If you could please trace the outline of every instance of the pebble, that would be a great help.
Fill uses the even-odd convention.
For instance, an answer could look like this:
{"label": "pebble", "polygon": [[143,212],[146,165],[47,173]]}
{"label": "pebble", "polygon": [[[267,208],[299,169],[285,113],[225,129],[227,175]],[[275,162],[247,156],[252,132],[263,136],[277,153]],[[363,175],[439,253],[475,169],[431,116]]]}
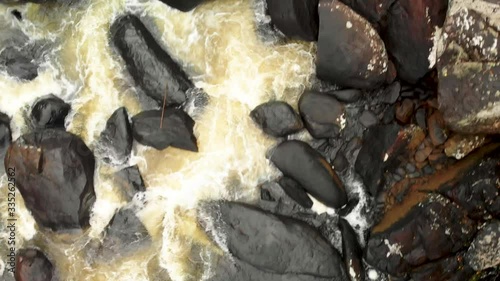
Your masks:
{"label": "pebble", "polygon": [[411,173],[415,172],[416,170],[416,168],[414,164],[410,163],[406,164],[406,167],[405,167],[408,172]]}
{"label": "pebble", "polygon": [[334,169],[339,172],[342,172],[346,170],[349,164],[348,161],[342,152],[338,152],[333,162]]}
{"label": "pebble", "polygon": [[428,117],[427,122],[429,132],[429,136],[433,144],[436,146],[440,145],[445,143],[448,137],[447,134],[444,120],[440,112],[436,110],[432,115]]}
{"label": "pebble", "polygon": [[433,174],[434,173],[434,169],[429,165],[428,165],[424,167],[423,170],[424,174],[429,175]]}
{"label": "pebble", "polygon": [[397,100],[399,97],[401,89],[401,85],[400,83],[396,81],[385,89],[383,94],[384,96],[382,101],[385,103],[390,104],[394,104]]}
{"label": "pebble", "polygon": [[368,128],[378,123],[378,119],[376,115],[371,111],[369,110],[365,110],[361,115],[359,118],[359,122],[366,128]]}
{"label": "pebble", "polygon": [[432,147],[426,147],[416,152],[415,156],[415,160],[418,162],[424,162],[432,152]]}
{"label": "pebble", "polygon": [[409,99],[404,99],[402,103],[398,104],[396,108],[396,119],[400,122],[404,124],[405,124],[409,123],[414,112],[414,108],[415,106],[413,102]]}

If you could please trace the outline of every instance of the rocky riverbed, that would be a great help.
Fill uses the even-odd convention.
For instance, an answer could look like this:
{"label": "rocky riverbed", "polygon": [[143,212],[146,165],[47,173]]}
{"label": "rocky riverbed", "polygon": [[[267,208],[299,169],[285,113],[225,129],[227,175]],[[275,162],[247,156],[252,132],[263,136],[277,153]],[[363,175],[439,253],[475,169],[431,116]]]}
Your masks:
{"label": "rocky riverbed", "polygon": [[32,1],[0,0],[0,154],[4,162],[0,184],[0,279],[7,281],[173,280],[268,281],[457,280],[498,280],[500,276],[500,49],[500,2],[487,0],[205,0],[36,0]]}

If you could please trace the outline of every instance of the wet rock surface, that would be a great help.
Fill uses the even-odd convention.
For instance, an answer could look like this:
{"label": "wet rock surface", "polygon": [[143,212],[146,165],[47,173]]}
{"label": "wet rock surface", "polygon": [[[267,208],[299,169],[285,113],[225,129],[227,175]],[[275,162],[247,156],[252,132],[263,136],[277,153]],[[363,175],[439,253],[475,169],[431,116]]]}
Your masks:
{"label": "wet rock surface", "polygon": [[474,270],[478,271],[497,266],[500,264],[500,220],[492,220],[485,225],[477,234],[470,246],[467,252],[466,257],[467,262]]}
{"label": "wet rock surface", "polygon": [[31,112],[31,118],[32,124],[35,129],[56,128],[60,128],[65,129],[65,119],[71,109],[71,106],[63,100],[51,94],[36,101],[33,105]]}
{"label": "wet rock surface", "polygon": [[351,8],[357,13],[373,23],[377,23],[387,14],[388,10],[395,0],[343,0],[342,2]]}
{"label": "wet rock surface", "polygon": [[[0,112],[0,159],[4,159],[8,147],[12,141],[12,135],[10,125],[10,118],[5,114]],[[4,165],[0,167],[0,172],[4,172]]]}
{"label": "wet rock surface", "polygon": [[39,226],[50,228],[54,230],[80,229],[88,226],[90,211],[95,199],[93,181],[95,164],[94,155],[79,137],[61,130],[53,129],[44,130],[24,135],[10,145],[5,158],[5,169],[15,169],[17,187],[24,199],[26,206],[31,212]]}
{"label": "wet rock surface", "polygon": [[15,273],[15,281],[57,281],[56,277],[55,270],[52,264],[49,260],[44,253],[36,249],[30,249],[22,249],[18,251],[17,255]]}
{"label": "wet rock surface", "polygon": [[317,41],[319,24],[318,13],[318,0],[293,0],[289,1],[273,0],[266,0],[268,12],[274,25],[288,37],[308,41]]}
{"label": "wet rock surface", "polygon": [[[6,48],[0,52],[0,66],[4,67],[9,75],[18,78],[18,79],[30,81],[34,79],[38,76],[38,65],[34,61],[32,54],[30,54],[29,50],[22,49],[13,46]],[[28,49],[27,47],[24,48]]]}
{"label": "wet rock surface", "polygon": [[453,130],[464,133],[477,133],[496,134],[500,132],[499,98],[498,94],[500,86],[499,82],[500,68],[499,61],[500,50],[497,41],[499,37],[499,20],[496,16],[499,4],[487,1],[452,1],[449,14],[443,28],[443,47],[444,51],[440,58],[438,65],[439,77],[439,107],[448,126]]}
{"label": "wet rock surface", "polygon": [[[272,214],[251,206],[239,203],[229,202],[219,202],[212,204],[210,212],[217,220],[213,222],[216,229],[226,234],[228,251],[238,259],[252,266],[273,276],[270,280],[282,280],[288,276],[297,278],[291,280],[321,280],[326,277],[330,280],[343,280],[344,273],[339,253],[312,227],[301,221]],[[245,275],[250,273],[241,272]],[[250,278],[245,280],[255,280]],[[304,260],[305,255],[308,259]]]}
{"label": "wet rock surface", "polygon": [[307,194],[306,190],[298,183],[292,179],[287,177],[282,177],[279,181],[280,186],[281,186],[287,195],[289,196],[299,204],[305,208],[310,208],[313,206],[313,202],[309,197]]}
{"label": "wet rock surface", "polygon": [[436,52],[433,48],[433,36],[437,28],[442,27],[445,19],[448,4],[448,0],[420,0],[416,1],[406,0],[397,0],[391,6],[387,18],[386,36],[385,41],[387,49],[393,58],[399,77],[413,84],[426,75],[434,65],[431,65],[429,58],[432,52]]}
{"label": "wet rock surface", "polygon": [[108,120],[104,129],[100,135],[100,141],[104,147],[102,149],[102,153],[104,156],[104,161],[108,162],[123,163],[127,161],[131,153],[133,141],[132,129],[127,111],[123,106],[114,111]]}
{"label": "wet rock surface", "polygon": [[125,62],[127,69],[134,81],[147,95],[155,100],[162,106],[164,99],[166,105],[177,105],[186,102],[186,91],[194,86],[190,79],[177,62],[164,50],[139,18],[133,15],[127,15],[119,18],[113,23],[110,30],[112,42],[119,54]]}
{"label": "wet rock surface", "polygon": [[193,128],[195,123],[193,119],[182,110],[173,108],[167,108],[162,115],[162,110],[151,110],[142,112],[136,115],[132,119],[132,129],[134,138],[141,144],[153,147],[158,150],[163,150],[170,146],[195,152],[198,152],[197,141],[193,133]]}
{"label": "wet rock surface", "polygon": [[197,7],[197,6],[201,4],[206,0],[159,0],[162,2],[173,8],[177,9],[181,11],[186,12],[190,11]]}
{"label": "wet rock surface", "polygon": [[340,208],[347,202],[347,198],[343,184],[330,165],[323,157],[306,143],[299,141],[285,141],[276,147],[270,159],[273,164],[282,171],[284,175],[291,178],[299,183],[311,195],[328,206],[335,208]]}
{"label": "wet rock surface", "polygon": [[362,89],[370,89],[382,84],[385,80],[387,75],[388,59],[384,44],[379,36],[367,20],[358,15],[347,6],[339,1],[323,0],[319,0],[319,17],[320,21],[318,43],[316,70],[318,78],[341,86]]}
{"label": "wet rock surface", "polygon": [[299,101],[299,110],[307,129],[314,138],[328,138],[337,136],[342,128],[345,126],[344,111],[344,105],[329,95],[321,93],[309,91],[306,91],[301,97]]}
{"label": "wet rock surface", "polygon": [[136,193],[145,191],[145,185],[139,169],[137,165],[135,165],[123,169],[119,171],[114,174],[114,180],[118,187],[121,193],[123,198],[127,201],[131,201]]}
{"label": "wet rock surface", "polygon": [[339,219],[339,226],[342,233],[342,253],[344,265],[351,281],[360,281],[365,280],[365,274],[364,267],[362,259],[363,251],[358,241],[357,235],[349,223],[343,219]]}
{"label": "wet rock surface", "polygon": [[287,135],[295,133],[299,131],[303,128],[303,123],[299,116],[290,105],[284,102],[276,101],[271,101],[257,106],[250,114],[252,118],[262,129],[265,133],[275,137],[284,137]]}

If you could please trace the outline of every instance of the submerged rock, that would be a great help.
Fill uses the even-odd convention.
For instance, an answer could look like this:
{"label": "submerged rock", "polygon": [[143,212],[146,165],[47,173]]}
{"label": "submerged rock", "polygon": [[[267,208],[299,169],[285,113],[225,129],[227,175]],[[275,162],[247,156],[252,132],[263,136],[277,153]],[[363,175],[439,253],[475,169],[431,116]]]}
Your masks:
{"label": "submerged rock", "polygon": [[20,48],[17,46],[10,46],[0,51],[0,65],[6,68],[7,73],[11,76],[16,77],[22,80],[26,80],[30,81],[34,79],[38,76],[38,65],[34,63],[34,59],[33,55],[29,53],[28,47]]}
{"label": "submerged rock", "polygon": [[198,150],[196,138],[193,133],[193,128],[195,123],[193,119],[182,110],[174,108],[168,108],[164,110],[163,121],[162,120],[162,110],[151,110],[142,112],[136,115],[132,118],[133,124],[133,134],[135,139],[141,144],[153,147],[158,150],[162,150],[170,146],[186,150],[197,152]]}
{"label": "submerged rock", "polygon": [[[4,159],[8,147],[11,143],[12,141],[12,137],[10,125],[10,118],[5,114],[0,112],[0,159]],[[0,171],[2,173],[4,172],[4,168],[5,167],[1,166]]]}
{"label": "submerged rock", "polygon": [[347,196],[343,184],[335,172],[330,165],[322,156],[306,143],[299,141],[291,140],[293,141],[286,141],[277,146],[270,159],[277,168],[282,171],[284,175],[291,178],[299,183],[310,194],[318,200],[330,207],[339,208],[346,204],[347,200]]}
{"label": "submerged rock", "polygon": [[307,91],[301,95],[299,102],[299,110],[307,128],[311,135],[316,138],[331,138],[337,136],[342,128],[345,126],[344,105],[331,96],[326,94],[311,91]]}
{"label": "submerged rock", "polygon": [[114,112],[108,120],[105,128],[100,135],[100,140],[104,146],[103,153],[105,162],[114,162],[123,163],[127,161],[131,153],[133,141],[132,130],[126,108],[122,107],[114,111]]}
{"label": "submerged rock", "polygon": [[5,168],[15,169],[17,187],[23,197],[26,206],[40,226],[58,230],[80,229],[88,227],[90,210],[95,200],[95,195],[93,183],[95,163],[93,154],[79,137],[59,129],[47,129],[22,136],[9,147],[5,160]]}
{"label": "submerged rock", "polygon": [[135,194],[139,192],[145,191],[145,187],[144,182],[139,169],[137,165],[135,165],[123,169],[115,173],[114,176],[115,176],[114,180],[126,201],[131,201]]}
{"label": "submerged rock", "polygon": [[318,0],[291,0],[287,1],[277,0],[267,0],[267,4],[268,12],[271,18],[272,23],[284,34],[288,37],[308,41],[317,41],[319,24],[318,13]]}
{"label": "submerged rock", "polygon": [[444,51],[438,62],[439,85],[438,97],[439,107],[448,126],[455,131],[468,134],[500,134],[500,79],[500,48],[498,44],[500,21],[498,15],[499,3],[494,1],[451,1],[450,11],[443,28],[443,47]]}
{"label": "submerged rock", "polygon": [[286,177],[282,177],[279,181],[279,185],[282,187],[286,194],[300,205],[305,208],[309,209],[313,206],[313,202],[307,194],[306,190],[298,183],[294,180],[290,178]]}
{"label": "submerged rock", "polygon": [[151,33],[141,21],[139,18],[133,15],[127,15],[119,18],[111,25],[111,39],[118,52],[125,62],[128,71],[137,85],[149,96],[162,105],[166,96],[166,105],[177,105],[186,102],[186,91],[194,86],[189,78],[176,61],[160,46]]}
{"label": "submerged rock", "polygon": [[265,133],[275,137],[284,137],[287,135],[295,133],[299,131],[303,128],[303,124],[299,116],[289,104],[279,101],[271,101],[257,106],[250,114],[251,118],[260,126]]}
{"label": "submerged rock", "polygon": [[471,244],[468,250],[466,255],[466,259],[468,263],[474,270],[478,271],[493,267],[500,265],[500,220],[492,220],[485,225],[478,233]]}
{"label": "submerged rock", "polygon": [[[269,213],[248,205],[232,202],[218,202],[210,213],[217,220],[213,222],[215,229],[225,234],[228,250],[236,258],[260,270],[277,275],[307,275],[328,278],[336,280],[343,280],[344,271],[341,265],[340,255],[322,236],[318,231],[302,221]],[[254,279],[241,279],[245,281]]]}
{"label": "submerged rock", "polygon": [[388,16],[385,41],[387,49],[393,58],[399,77],[410,83],[415,83],[429,72],[434,66],[436,59],[430,60],[429,57],[436,55],[430,53],[435,51],[433,37],[437,29],[443,26],[446,14],[448,4],[448,0],[397,0],[390,8]]}
{"label": "submerged rock", "polygon": [[199,5],[205,1],[206,0],[159,0],[162,2],[173,8],[177,9],[184,12],[187,12],[192,10]]}
{"label": "submerged rock", "polygon": [[388,59],[384,44],[380,37],[370,24],[370,23],[350,9],[349,7],[337,0],[319,0],[319,17],[320,21],[316,69],[318,78],[331,82],[343,87],[366,89],[374,88],[381,84],[386,80],[388,64]]}
{"label": "submerged rock", "polygon": [[64,102],[63,100],[52,94],[51,94],[36,101],[32,108],[31,115],[32,124],[35,129],[56,128],[65,128],[65,119],[69,112],[71,108],[70,104]]}
{"label": "submerged rock", "polygon": [[55,270],[52,264],[45,255],[44,253],[36,249],[22,249],[17,252],[15,275],[15,281],[57,281],[56,277]]}
{"label": "submerged rock", "polygon": [[339,224],[342,235],[342,252],[344,265],[351,281],[365,281],[365,274],[364,267],[362,259],[363,251],[357,239],[357,235],[354,230],[349,223],[345,219],[340,219]]}

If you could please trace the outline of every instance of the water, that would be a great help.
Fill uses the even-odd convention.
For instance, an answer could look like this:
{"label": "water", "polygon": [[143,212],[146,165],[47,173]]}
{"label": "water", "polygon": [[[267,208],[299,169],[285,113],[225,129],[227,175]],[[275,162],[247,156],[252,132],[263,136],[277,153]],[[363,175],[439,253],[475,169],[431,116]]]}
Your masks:
{"label": "water", "polygon": [[[136,144],[129,165],[138,164],[147,186],[146,199],[138,214],[153,237],[153,246],[145,251],[109,264],[92,264],[82,251],[91,237],[99,238],[116,209],[125,204],[117,194],[109,175],[117,169],[99,163],[95,177],[97,199],[91,219],[91,226],[87,233],[69,236],[38,231],[33,219],[22,203],[18,203],[18,245],[37,245],[56,263],[63,280],[162,280],[166,274],[173,280],[200,280],[210,275],[211,257],[221,252],[206,236],[196,223],[196,209],[200,201],[213,199],[252,200],[258,196],[257,184],[276,177],[278,173],[265,157],[266,151],[277,141],[264,135],[249,118],[249,112],[257,105],[271,99],[285,100],[294,105],[303,89],[311,86],[314,69],[314,44],[298,42],[274,44],[278,39],[269,37],[262,41],[258,34],[256,22],[266,22],[261,4],[248,0],[218,0],[206,4],[189,13],[178,12],[157,1],[91,0],[70,7],[63,5],[29,5],[17,7],[26,19],[18,23],[10,13],[12,7],[0,6],[0,24],[23,30],[31,40],[48,40],[51,44],[37,78],[30,82],[20,82],[0,72],[0,110],[12,117],[13,137],[16,138],[26,131],[24,114],[37,97],[53,93],[71,104],[72,110],[67,121],[67,130],[82,137],[92,149],[108,118],[117,107],[126,106],[131,116],[143,110],[137,98],[138,93],[124,69],[123,62],[115,55],[108,39],[109,26],[117,16],[127,12],[137,13],[150,19],[149,24],[174,58],[179,61],[198,87],[203,88],[209,97],[209,104],[195,117],[195,132],[199,145],[199,154],[170,148],[161,152]],[[1,244],[6,243],[6,230],[2,228]],[[2,210],[7,208],[3,195],[0,200]],[[5,177],[1,187],[5,192]]]}

